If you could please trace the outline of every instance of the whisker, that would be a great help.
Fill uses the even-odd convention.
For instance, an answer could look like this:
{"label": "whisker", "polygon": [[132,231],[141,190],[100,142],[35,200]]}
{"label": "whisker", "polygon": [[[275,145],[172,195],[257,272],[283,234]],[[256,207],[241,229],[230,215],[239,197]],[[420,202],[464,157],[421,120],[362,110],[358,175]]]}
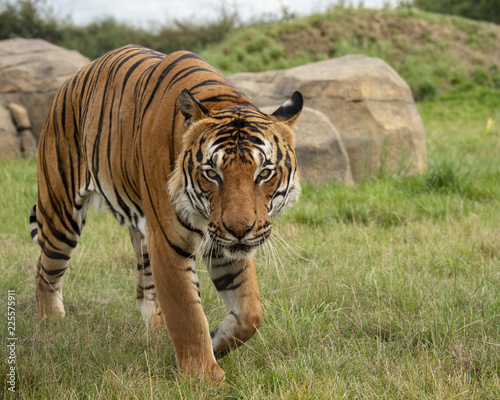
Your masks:
{"label": "whisker", "polygon": [[[267,267],[274,267],[276,271],[279,281],[283,281],[282,275],[279,269],[284,270],[281,272],[285,272],[282,262],[276,251],[275,247],[273,245],[272,235],[266,243],[265,242],[265,247],[267,255],[266,264],[267,262]],[[288,281],[285,273],[285,280]]]}
{"label": "whisker", "polygon": [[273,236],[273,240],[276,246],[278,246],[283,250],[287,253],[286,254],[289,258],[293,258],[296,257],[296,254],[288,248],[287,243],[278,235],[280,234],[277,234]]}
{"label": "whisker", "polygon": [[[270,243],[271,244],[271,248],[274,254],[275,254],[274,258],[277,259],[277,265],[281,267],[281,268],[285,273],[285,279],[288,283],[288,276],[286,273],[284,262],[285,257],[282,256],[282,252],[280,255],[280,248],[286,250],[284,247],[277,238],[276,236],[272,236]],[[287,257],[289,258],[293,258],[289,252],[287,251]]]}
{"label": "whisker", "polygon": [[279,280],[282,281],[282,280],[279,269],[277,268],[278,262],[276,258],[275,254],[273,250],[272,244],[270,240],[268,240],[265,245],[268,252],[268,257],[269,257],[266,261],[268,265],[266,266],[267,268],[272,267],[274,266]]}
{"label": "whisker", "polygon": [[207,268],[210,271],[212,268],[212,256],[214,249],[214,245],[215,243],[213,239],[208,232],[205,235],[204,255],[206,255],[206,259],[205,260]]}
{"label": "whisker", "polygon": [[305,261],[311,262],[312,260],[309,259],[301,255],[296,249],[306,252],[306,250],[298,245],[294,242],[290,240],[291,244],[282,236],[286,234],[283,232],[283,235],[277,231],[279,230],[283,231],[281,227],[277,226],[278,225],[273,224],[273,228],[277,228],[277,229],[273,229],[273,235],[275,235],[275,237],[283,246],[286,250],[289,255],[293,254],[295,256]]}

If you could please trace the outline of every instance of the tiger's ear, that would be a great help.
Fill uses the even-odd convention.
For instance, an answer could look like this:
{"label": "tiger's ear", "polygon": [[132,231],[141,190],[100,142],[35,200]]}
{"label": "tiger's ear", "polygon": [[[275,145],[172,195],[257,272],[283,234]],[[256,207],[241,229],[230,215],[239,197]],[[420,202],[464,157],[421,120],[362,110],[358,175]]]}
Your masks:
{"label": "tiger's ear", "polygon": [[292,95],[290,99],[280,106],[272,115],[277,120],[284,123],[290,127],[294,125],[298,118],[302,110],[303,106],[303,98],[300,92],[296,91]]}
{"label": "tiger's ear", "polygon": [[186,128],[192,124],[206,117],[208,110],[197,100],[194,97],[187,89],[183,89],[178,98],[179,108],[186,120],[185,126]]}

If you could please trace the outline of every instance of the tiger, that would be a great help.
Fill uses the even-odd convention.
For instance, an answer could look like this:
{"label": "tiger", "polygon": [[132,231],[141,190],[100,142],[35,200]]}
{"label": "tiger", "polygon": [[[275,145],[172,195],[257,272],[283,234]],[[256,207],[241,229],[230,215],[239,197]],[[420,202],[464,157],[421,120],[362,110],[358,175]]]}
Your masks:
{"label": "tiger", "polygon": [[[65,317],[61,284],[70,259],[84,228],[88,207],[97,200],[102,201],[120,223],[127,226],[136,256],[138,273],[137,304],[145,324],[154,329],[165,326],[174,348],[177,368],[197,377],[219,382],[226,376],[216,359],[247,342],[262,324],[263,316],[254,258],[257,249],[270,237],[272,229],[271,218],[279,215],[297,201],[301,190],[297,165],[293,127],[303,109],[303,96],[297,91],[272,114],[263,113],[220,72],[195,53],[180,51],[166,55],[138,45],[129,45],[109,52],[87,65],[66,81],[53,97],[39,141],[37,168],[38,197],[30,215],[31,237],[41,248],[37,266],[35,295],[39,319],[52,315]],[[200,288],[195,262],[197,255],[201,255],[210,277],[228,310],[227,318],[211,332],[202,307]]]}

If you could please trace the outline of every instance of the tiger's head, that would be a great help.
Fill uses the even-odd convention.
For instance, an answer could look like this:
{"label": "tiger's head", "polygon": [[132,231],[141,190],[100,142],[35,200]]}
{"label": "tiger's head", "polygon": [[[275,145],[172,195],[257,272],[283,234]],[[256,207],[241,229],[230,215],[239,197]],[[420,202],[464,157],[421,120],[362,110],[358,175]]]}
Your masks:
{"label": "tiger's head", "polygon": [[303,99],[298,91],[272,114],[265,114],[249,104],[239,104],[209,111],[184,88],[179,97],[179,107],[186,120],[182,151],[177,160],[175,169],[169,182],[168,189],[177,214],[182,223],[202,231],[210,244],[208,252],[222,253],[225,258],[236,260],[248,258],[271,234],[270,218],[280,214],[297,200],[301,191],[297,171],[297,165],[294,149],[294,135],[291,129],[303,108]]}

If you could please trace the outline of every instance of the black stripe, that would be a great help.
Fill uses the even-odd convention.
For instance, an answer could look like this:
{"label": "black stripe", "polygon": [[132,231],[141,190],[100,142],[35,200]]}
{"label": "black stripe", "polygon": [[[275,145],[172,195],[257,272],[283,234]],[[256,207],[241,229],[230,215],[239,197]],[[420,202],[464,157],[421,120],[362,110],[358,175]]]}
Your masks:
{"label": "black stripe", "polygon": [[[49,223],[50,219],[48,219],[42,207],[39,208],[41,212],[48,224],[48,228],[50,232],[58,241],[67,245],[72,248],[75,248],[77,244],[77,241],[69,238],[63,233],[58,230],[52,225]],[[42,225],[41,228],[41,233],[45,238],[50,244],[50,242],[46,236],[44,234],[44,230]],[[56,248],[58,246],[56,246],[51,243],[52,247]]]}
{"label": "black stripe", "polygon": [[[215,74],[213,70],[206,68],[205,68],[198,66],[190,66],[177,72],[171,79],[168,85],[166,90],[168,90],[177,83],[185,78],[190,75],[197,72],[204,72],[213,73]],[[220,85],[223,82],[219,82]]]}
{"label": "black stripe", "polygon": [[175,152],[175,136],[172,132],[175,132],[175,128],[180,109],[179,108],[178,102],[175,102],[172,121],[171,130],[170,130],[172,133],[170,141],[169,148],[170,166],[170,170],[173,171],[175,170],[175,166],[177,158]]}
{"label": "black stripe", "polygon": [[[194,258],[194,255],[191,254],[187,252],[178,246],[177,246],[171,242],[168,238],[164,232],[164,236],[167,242],[172,249],[179,255],[185,258]],[[163,227],[162,230],[163,232]]]}
{"label": "black stripe", "polygon": [[[224,143],[230,141],[232,145],[234,143],[234,139],[231,138],[231,136],[220,136],[219,138],[212,143],[212,148],[214,148],[220,145],[224,146],[227,143]],[[219,150],[218,148],[214,153]]]}
{"label": "black stripe", "polygon": [[230,313],[229,314],[234,316],[238,324],[241,325],[241,324],[240,320],[238,316],[234,311],[230,311]]}
{"label": "black stripe", "polygon": [[37,221],[36,214],[36,206],[34,206],[31,211],[31,213],[29,219],[30,224],[35,223]]}
{"label": "black stripe", "polygon": [[[188,252],[171,242],[166,233],[164,228],[160,222],[159,217],[159,216],[155,207],[151,207],[152,209],[157,222],[160,228],[164,238],[168,244],[176,253],[182,257],[187,258],[192,258],[193,256],[192,254]],[[151,193],[148,182],[146,178],[144,168],[143,170],[143,174],[146,188],[150,202],[152,203],[152,198]]]}
{"label": "black stripe", "polygon": [[150,267],[150,262],[151,261],[147,260],[145,261],[141,264],[142,263],[138,263],[137,266],[138,271],[140,271],[149,267]]}
{"label": "black stripe", "polygon": [[189,91],[193,93],[197,89],[201,87],[207,88],[205,87],[209,86],[217,86],[222,85],[226,87],[231,87],[231,86],[224,84],[224,82],[220,80],[211,79],[207,79],[194,86],[191,87]]}
{"label": "black stripe", "polygon": [[50,271],[46,269],[45,268],[44,266],[40,264],[41,267],[46,275],[51,276],[61,275],[65,273],[66,269],[66,268],[59,269]]}
{"label": "black stripe", "polygon": [[234,280],[242,273],[243,269],[240,269],[238,272],[234,273],[228,273],[218,278],[212,279],[213,282],[218,292],[219,291],[230,290],[235,289],[241,285],[241,283],[231,286],[229,285],[233,284]]}
{"label": "black stripe", "polygon": [[125,215],[127,219],[127,221],[131,221],[132,219],[132,215],[131,210],[126,203],[125,203],[115,187],[114,188],[115,196],[117,200],[119,206]]}
{"label": "black stripe", "polygon": [[[203,161],[203,156],[202,147],[206,140],[206,136],[205,138],[204,136],[199,139],[198,151],[197,149],[196,158],[197,162],[201,164]],[[211,159],[210,161],[212,161]]]}
{"label": "black stripe", "polygon": [[151,94],[143,110],[143,114],[144,116],[152,103],[160,86],[167,75],[182,61],[188,59],[196,59],[201,60],[201,58],[195,54],[191,53],[188,53],[181,56],[167,65],[167,66],[161,73],[158,78]]}
{"label": "black stripe", "polygon": [[44,254],[48,257],[52,259],[59,260],[69,260],[70,258],[70,257],[62,253],[52,251],[44,247],[42,247],[42,250]]}
{"label": "black stripe", "polygon": [[200,100],[201,103],[213,102],[216,103],[224,101],[233,100],[240,100],[241,104],[249,103],[243,96],[241,92],[235,92],[235,94],[230,94],[228,93],[217,95]]}
{"label": "black stripe", "polygon": [[222,263],[223,264],[212,265],[212,267],[217,268],[221,268],[228,267],[235,264],[237,262],[233,260],[229,260]]}
{"label": "black stripe", "polygon": [[190,231],[198,234],[202,236],[203,236],[203,232],[200,230],[194,227],[186,221],[182,220],[176,212],[176,214],[177,218],[179,223],[186,229]]}
{"label": "black stripe", "polygon": [[216,328],[212,331],[210,333],[211,339],[215,339],[214,338],[218,330],[218,327]]}
{"label": "black stripe", "polygon": [[[69,210],[65,208],[64,210],[65,218],[66,222],[69,222],[72,228],[73,232],[79,236],[81,235],[81,228],[79,224],[73,219],[73,215],[69,212]],[[71,241],[75,244],[73,246],[69,243],[67,244],[71,246],[72,247],[77,247],[76,246],[76,241]]]}
{"label": "black stripe", "polygon": [[43,275],[39,274],[38,273],[38,277],[48,286],[50,291],[54,292],[57,290],[52,286],[54,285],[58,282],[49,282]]}
{"label": "black stripe", "polygon": [[61,248],[55,245],[46,235],[42,225],[40,225],[40,229],[41,228],[39,232],[41,240],[38,240],[43,243],[43,246],[46,246],[46,244],[50,245],[54,250],[61,250]]}

